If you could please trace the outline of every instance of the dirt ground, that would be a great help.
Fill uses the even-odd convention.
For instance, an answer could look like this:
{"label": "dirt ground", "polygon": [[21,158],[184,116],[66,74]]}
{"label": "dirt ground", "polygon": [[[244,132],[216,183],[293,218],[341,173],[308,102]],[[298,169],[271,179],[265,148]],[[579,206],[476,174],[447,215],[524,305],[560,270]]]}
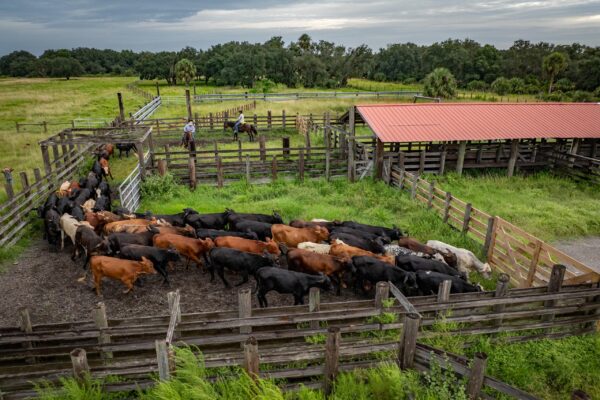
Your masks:
{"label": "dirt ground", "polygon": [[[215,282],[210,284],[210,275],[193,266],[186,271],[183,264],[176,264],[176,271],[170,273],[170,286],[164,285],[160,275],[147,276],[143,278],[143,285],[135,287],[131,294],[123,294],[124,287],[120,282],[104,279],[102,289],[102,296],[98,298],[92,288],[90,273],[86,284],[77,281],[83,275],[82,260],[74,262],[70,259],[71,246],[66,246],[62,252],[54,253],[48,251],[48,244],[44,241],[38,240],[20,256],[16,263],[10,266],[0,277],[0,292],[2,300],[0,310],[0,326],[16,326],[19,308],[28,306],[33,324],[90,320],[93,307],[99,301],[104,301],[109,318],[123,318],[136,316],[159,315],[168,314],[167,292],[179,289],[181,294],[181,305],[183,313],[237,309],[237,288],[226,289],[218,276],[215,276]],[[344,301],[358,298],[350,290],[343,290],[341,296],[336,296],[332,293],[322,293],[321,302]],[[270,292],[267,296],[270,305],[293,305],[293,296]],[[233,285],[241,279],[234,274],[226,272],[226,279]],[[249,282],[239,288],[256,286],[251,277]],[[253,307],[258,307],[257,299],[253,295]]]}

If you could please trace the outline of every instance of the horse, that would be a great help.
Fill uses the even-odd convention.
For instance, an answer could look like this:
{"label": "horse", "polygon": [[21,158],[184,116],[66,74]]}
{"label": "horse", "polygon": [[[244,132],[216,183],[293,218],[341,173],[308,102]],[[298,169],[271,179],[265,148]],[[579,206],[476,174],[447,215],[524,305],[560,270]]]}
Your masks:
{"label": "horse", "polygon": [[192,137],[192,133],[190,132],[184,132],[181,143],[182,146],[192,152],[195,152],[196,149],[195,142]]}
{"label": "horse", "polygon": [[[247,133],[251,142],[255,141],[253,136],[257,134],[257,131],[254,125],[245,123],[239,126],[239,131]],[[225,121],[224,124],[224,129],[230,128],[233,130],[235,123],[231,121]],[[234,135],[233,140],[238,140],[238,137],[237,132],[234,131]]]}

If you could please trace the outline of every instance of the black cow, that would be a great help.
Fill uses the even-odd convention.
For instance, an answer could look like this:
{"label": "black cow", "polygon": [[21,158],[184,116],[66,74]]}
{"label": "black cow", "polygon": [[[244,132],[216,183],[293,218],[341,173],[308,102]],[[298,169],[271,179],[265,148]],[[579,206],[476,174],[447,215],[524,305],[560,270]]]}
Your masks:
{"label": "black cow", "polygon": [[449,266],[446,264],[439,261],[425,258],[413,255],[399,255],[395,257],[395,265],[403,270],[415,272],[420,271],[433,271],[461,278],[466,281],[468,277],[466,273],[463,273],[454,268]]}
{"label": "black cow", "polygon": [[59,240],[61,231],[60,226],[60,215],[56,210],[52,208],[47,211],[44,216],[44,235],[50,245],[54,247],[57,252],[58,250]]}
{"label": "black cow", "polygon": [[224,269],[238,272],[242,274],[242,280],[234,286],[239,286],[247,282],[250,274],[254,276],[259,269],[265,267],[272,267],[276,266],[276,262],[272,256],[268,253],[260,255],[248,253],[234,249],[223,247],[215,247],[210,250],[208,258],[208,268],[211,274],[211,282],[214,282],[214,273],[215,269],[226,287],[230,286],[224,275]]}
{"label": "black cow", "polygon": [[389,244],[392,240],[386,236],[381,236],[365,231],[347,227],[340,226],[338,227],[334,227],[330,232],[331,234],[338,233],[343,233],[348,234],[367,240],[376,240],[381,237],[381,241],[385,244]]}
{"label": "black cow", "polygon": [[121,247],[119,256],[124,259],[137,260],[141,261],[142,257],[145,257],[151,261],[152,261],[154,268],[162,275],[164,279],[163,283],[169,284],[168,277],[167,266],[169,262],[175,262],[179,260],[180,256],[176,249],[172,248],[166,249],[154,248],[156,247],[141,245],[132,244]]}
{"label": "black cow", "polygon": [[92,255],[104,254],[108,250],[107,241],[103,240],[99,235],[97,235],[93,229],[86,226],[79,226],[76,231],[75,238],[75,243],[73,247],[73,252],[71,258],[74,262],[75,259],[80,257],[80,251],[86,255],[83,267],[85,269]]}
{"label": "black cow", "polygon": [[268,307],[266,295],[269,291],[274,290],[281,294],[293,294],[294,298],[294,305],[304,304],[303,296],[307,295],[311,287],[317,287],[328,291],[332,289],[331,279],[324,275],[311,275],[299,272],[291,271],[275,267],[265,267],[258,270],[255,275],[257,283],[256,290],[258,300],[261,307]]}
{"label": "black cow", "polygon": [[81,206],[77,205],[75,205],[70,211],[71,216],[72,216],[79,221],[84,221],[85,219],[85,214]]}
{"label": "black cow", "polygon": [[111,203],[110,198],[103,195],[101,195],[96,201],[94,206],[93,209],[94,212],[103,211],[111,211]]}
{"label": "black cow", "polygon": [[44,218],[46,212],[50,210],[51,209],[56,208],[59,200],[58,196],[54,192],[49,195],[43,206],[41,206],[37,209],[38,215],[40,218]]}
{"label": "black cow", "polygon": [[[98,180],[98,181],[102,181],[103,176],[105,175],[104,170],[103,170],[101,165],[98,160],[95,160],[91,170]],[[88,176],[88,181],[89,179],[89,174]]]}
{"label": "black cow", "polygon": [[233,220],[230,224],[230,229],[234,231],[241,232],[254,232],[258,236],[259,240],[265,241],[267,237],[272,238],[271,228],[272,224],[268,223],[250,220],[236,219],[238,220]]}
{"label": "black cow", "polygon": [[193,213],[187,209],[184,212],[184,223],[190,225],[196,229],[202,228],[211,229],[224,229],[227,223],[226,213],[219,213],[203,214]]}
{"label": "black cow", "polygon": [[[103,175],[98,175],[94,172],[90,172],[85,180],[85,184],[82,186],[80,182],[80,187],[82,188],[86,188],[93,192],[98,188],[101,181],[101,176]],[[99,166],[97,162],[95,163]],[[102,173],[102,169],[100,168],[100,169]]]}
{"label": "black cow", "polygon": [[396,227],[390,228],[383,227],[363,224],[353,221],[342,221],[342,226],[363,231],[375,234],[379,236],[386,236],[393,240],[397,240],[404,235],[402,231]]}
{"label": "black cow", "polygon": [[58,203],[57,201],[56,209],[60,216],[61,215],[70,212],[74,205],[75,205],[74,202],[67,197],[61,197],[63,198],[59,198]]}
{"label": "black cow", "polygon": [[103,196],[110,198],[111,194],[111,190],[109,185],[108,182],[104,181],[100,183],[99,184],[97,189],[100,191],[100,195]]}
{"label": "black cow", "polygon": [[130,151],[137,151],[137,147],[135,143],[127,143],[121,144],[123,143],[119,143],[115,145],[119,151],[119,158],[121,158],[122,152],[126,152],[126,157],[128,157]]}
{"label": "black cow", "polygon": [[153,227],[149,227],[146,232],[138,233],[128,233],[124,232],[116,233],[111,233],[108,237],[108,249],[111,254],[117,254],[123,246],[134,244],[136,245],[151,246],[153,245],[153,237],[160,232]]}
{"label": "black cow", "polygon": [[136,217],[140,218],[144,218],[150,220],[153,218],[167,222],[173,226],[181,227],[185,227],[185,218],[184,220],[185,212],[174,214],[154,214],[148,210],[144,213],[135,213]]}
{"label": "black cow", "polygon": [[86,201],[92,197],[92,190],[85,188],[79,190],[76,197],[75,196],[74,201],[75,205],[79,205],[79,206],[83,205]]}
{"label": "black cow", "polygon": [[454,276],[431,271],[416,271],[416,277],[420,292],[425,295],[437,294],[438,292],[439,286],[443,281],[448,280],[452,281],[451,289],[450,293],[456,293],[479,292],[484,290],[480,285],[474,285],[466,282],[462,279]]}
{"label": "black cow", "polygon": [[[119,206],[115,208],[113,212],[118,215],[118,216],[123,217],[127,215],[130,215],[131,213],[127,208],[120,206]],[[142,216],[141,218],[143,218]]]}
{"label": "black cow", "polygon": [[356,247],[378,254],[384,254],[385,252],[384,243],[382,239],[378,238],[374,240],[370,240],[364,239],[350,234],[344,233],[336,232],[330,235],[330,241],[338,239],[344,242],[345,244]]}
{"label": "black cow", "polygon": [[365,281],[369,281],[373,285],[381,281],[390,281],[396,286],[405,294],[409,296],[418,294],[419,288],[417,284],[417,280],[414,272],[408,272],[381,261],[375,258],[367,256],[356,256],[352,258],[352,273],[355,279],[355,290],[362,288],[364,292]]}
{"label": "black cow", "polygon": [[222,230],[199,228],[201,229],[196,229],[196,234],[197,238],[203,238],[201,239],[209,238],[214,239],[221,236],[231,236],[238,237],[255,240],[258,240],[258,236],[253,232],[238,232]]}
{"label": "black cow", "polygon": [[283,221],[281,217],[277,212],[273,211],[273,215],[250,213],[237,213],[232,210],[226,210],[227,217],[227,221],[231,224],[234,220],[248,220],[267,223],[272,224],[283,224]]}

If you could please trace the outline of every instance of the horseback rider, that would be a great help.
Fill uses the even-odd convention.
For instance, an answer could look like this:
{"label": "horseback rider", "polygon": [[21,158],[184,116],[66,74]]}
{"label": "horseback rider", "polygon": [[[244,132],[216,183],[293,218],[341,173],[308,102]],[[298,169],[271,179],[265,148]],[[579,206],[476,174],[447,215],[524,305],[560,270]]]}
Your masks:
{"label": "horseback rider", "polygon": [[194,123],[192,119],[189,119],[187,124],[184,127],[184,132],[182,138],[182,145],[187,148],[189,142],[194,142],[195,138],[194,136],[195,132],[195,127]]}
{"label": "horseback rider", "polygon": [[239,115],[235,123],[233,129],[234,129],[234,133],[236,136],[239,132],[239,128],[243,123],[244,125],[244,117],[243,110],[240,109],[239,111]]}

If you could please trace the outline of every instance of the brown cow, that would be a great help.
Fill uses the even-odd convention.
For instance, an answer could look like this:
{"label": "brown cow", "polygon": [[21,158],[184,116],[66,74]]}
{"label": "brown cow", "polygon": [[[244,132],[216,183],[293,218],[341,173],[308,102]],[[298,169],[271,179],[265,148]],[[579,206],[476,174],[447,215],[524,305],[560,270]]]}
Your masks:
{"label": "brown cow", "polygon": [[196,232],[194,228],[186,224],[186,227],[163,226],[157,225],[150,225],[154,228],[161,234],[165,233],[175,234],[183,236],[191,237],[196,238]]}
{"label": "brown cow", "polygon": [[139,276],[145,274],[156,274],[153,263],[143,256],[141,261],[137,261],[127,260],[104,256],[92,256],[90,261],[91,269],[93,274],[96,293],[99,297],[101,293],[101,281],[104,276],[112,279],[119,280],[128,288],[123,293],[128,293],[133,289],[134,283]]}
{"label": "brown cow", "polygon": [[214,238],[215,245],[218,247],[227,247],[251,253],[262,255],[264,251],[279,256],[281,252],[277,243],[268,237],[266,242],[255,240],[231,236],[222,236]]}
{"label": "brown cow", "polygon": [[297,228],[282,224],[273,224],[271,229],[273,240],[279,243],[282,243],[289,247],[297,247],[298,243],[307,242],[319,243],[328,239],[329,235],[327,228],[320,226],[301,228]]}
{"label": "brown cow", "polygon": [[392,265],[395,265],[395,260],[394,256],[382,256],[356,247],[350,246],[346,244],[339,240],[335,240],[330,248],[330,255],[334,256],[347,258],[351,258],[355,256],[368,256],[379,259],[379,260]]}
{"label": "brown cow", "polygon": [[200,257],[204,257],[205,264],[208,264],[206,255],[209,250],[215,247],[214,242],[209,238],[205,240],[201,239],[195,239],[182,236],[177,234],[167,233],[161,233],[163,234],[158,234],[153,237],[153,243],[155,247],[166,249],[172,246],[176,248],[181,256],[183,256],[190,260],[194,261],[199,268],[202,263]]}
{"label": "brown cow", "polygon": [[105,176],[110,176],[111,179],[114,179],[111,172],[108,160],[105,158],[101,157],[99,160],[100,165],[103,171]]}
{"label": "brown cow", "polygon": [[344,272],[350,269],[352,263],[351,258],[343,257],[335,257],[331,255],[324,255],[301,249],[290,249],[287,254],[288,269],[314,275],[322,273],[330,277],[334,281],[337,286],[337,295],[341,293],[342,280]]}
{"label": "brown cow", "polygon": [[156,218],[155,220],[154,218],[150,220],[144,219],[138,219],[120,220],[108,223],[104,226],[103,231],[105,235],[112,233],[124,232],[131,233],[138,233],[146,231],[148,226],[152,224],[157,224]]}
{"label": "brown cow", "polygon": [[439,254],[443,257],[444,260],[450,267],[457,268],[457,259],[456,255],[450,252],[444,253],[424,244],[423,244],[416,240],[408,237],[401,237],[398,241],[399,246],[407,248],[412,251],[419,252],[432,256]]}

